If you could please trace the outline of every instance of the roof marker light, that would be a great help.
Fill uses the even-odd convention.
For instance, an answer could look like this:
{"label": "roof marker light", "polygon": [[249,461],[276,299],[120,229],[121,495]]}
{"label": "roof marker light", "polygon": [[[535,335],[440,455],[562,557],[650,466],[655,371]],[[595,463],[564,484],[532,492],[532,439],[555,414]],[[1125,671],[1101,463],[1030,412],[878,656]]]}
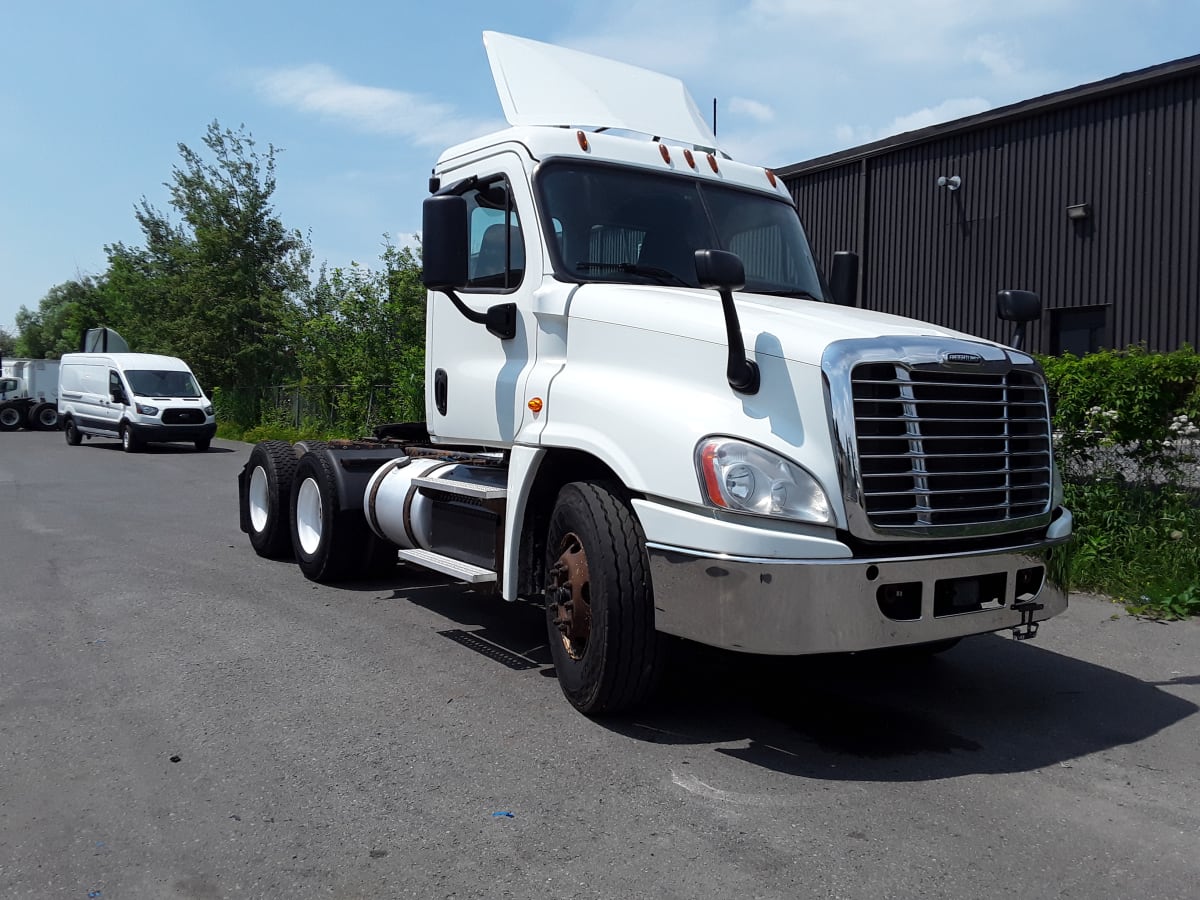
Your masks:
{"label": "roof marker light", "polygon": [[711,168],[714,173],[718,173],[718,163],[716,158],[714,154],[710,152],[707,155],[707,159],[709,164]]}
{"label": "roof marker light", "polygon": [[777,178],[774,172],[769,169],[765,170],[768,180],[773,188],[774,187],[777,186]]}
{"label": "roof marker light", "polygon": [[589,143],[586,134],[580,129],[577,133],[577,138],[579,145],[584,152],[589,152]]}
{"label": "roof marker light", "polygon": [[664,161],[669,164],[671,163],[670,153],[668,148],[665,144],[659,143],[659,149],[660,153]]}
{"label": "roof marker light", "polygon": [[683,153],[685,160],[692,169],[696,169],[696,165],[694,157],[690,149],[684,149]]}

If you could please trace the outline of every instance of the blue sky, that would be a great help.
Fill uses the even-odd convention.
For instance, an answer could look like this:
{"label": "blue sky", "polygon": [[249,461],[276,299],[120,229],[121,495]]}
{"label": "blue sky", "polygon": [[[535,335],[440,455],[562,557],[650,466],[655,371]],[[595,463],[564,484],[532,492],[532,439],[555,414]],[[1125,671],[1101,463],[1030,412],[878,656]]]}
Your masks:
{"label": "blue sky", "polygon": [[106,243],[142,244],[133,209],[142,197],[169,212],[165,182],[179,159],[178,142],[200,149],[208,122],[247,127],[259,144],[280,148],[275,208],[285,225],[310,234],[317,264],[376,263],[385,231],[402,242],[417,229],[429,171],[442,146],[503,124],[481,39],[482,30],[497,30],[581,49],[679,76],[706,112],[717,97],[721,144],[741,161],[780,167],[874,139],[1200,52],[1200,3],[1195,0],[740,0],[637,0],[622,4],[544,0],[521,2],[308,2],[113,0],[106,2],[8,0],[0,35],[0,326],[11,330],[21,305],[33,309],[52,286],[80,275],[103,273]]}

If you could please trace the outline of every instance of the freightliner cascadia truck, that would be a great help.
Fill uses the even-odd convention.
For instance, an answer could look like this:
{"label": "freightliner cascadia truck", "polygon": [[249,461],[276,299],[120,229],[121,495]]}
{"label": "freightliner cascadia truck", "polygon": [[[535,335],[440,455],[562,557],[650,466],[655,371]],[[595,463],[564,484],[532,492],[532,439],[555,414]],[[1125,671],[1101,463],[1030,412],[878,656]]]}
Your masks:
{"label": "freightliner cascadia truck", "polygon": [[[423,277],[427,287],[426,422],[378,426],[368,439],[322,443],[261,442],[239,477],[241,526],[260,556],[295,558],[306,577],[324,583],[421,566],[514,600],[543,603],[554,667],[568,701],[588,715],[625,709],[644,699],[665,664],[664,634],[754,654],[796,655],[905,647],[937,652],[966,636],[1008,630],[1024,639],[1068,604],[1049,559],[1073,530],[1054,465],[1046,386],[1037,362],[1022,351],[938,326],[852,307],[858,257],[840,253],[823,279],[794,204],[772,171],[729,158],[678,79],[539,42],[488,32],[484,42],[509,129],[450,148],[436,161],[423,211]],[[1036,294],[1001,291],[1000,315],[1021,322],[1041,314]]]}

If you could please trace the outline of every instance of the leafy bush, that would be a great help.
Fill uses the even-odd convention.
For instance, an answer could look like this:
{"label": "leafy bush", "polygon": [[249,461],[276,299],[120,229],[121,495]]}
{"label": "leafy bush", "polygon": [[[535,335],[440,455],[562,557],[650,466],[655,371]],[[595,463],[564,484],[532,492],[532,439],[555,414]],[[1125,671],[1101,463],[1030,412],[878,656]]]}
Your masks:
{"label": "leafy bush", "polygon": [[1200,358],[1188,346],[1167,354],[1151,354],[1142,346],[1126,350],[1043,359],[1052,401],[1059,465],[1064,475],[1066,504],[1075,515],[1075,538],[1067,551],[1065,564],[1073,587],[1103,592],[1123,600],[1132,611],[1167,619],[1200,614],[1200,476],[1197,463],[1200,411]]}

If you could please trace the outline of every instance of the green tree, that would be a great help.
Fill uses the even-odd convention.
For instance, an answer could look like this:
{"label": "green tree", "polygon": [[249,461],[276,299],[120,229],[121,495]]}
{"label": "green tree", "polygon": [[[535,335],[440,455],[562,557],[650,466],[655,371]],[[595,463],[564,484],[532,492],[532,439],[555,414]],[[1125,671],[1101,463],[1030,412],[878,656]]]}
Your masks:
{"label": "green tree", "polygon": [[83,330],[96,324],[103,314],[104,300],[104,283],[89,276],[81,276],[51,288],[41,299],[35,312],[22,306],[16,316],[17,335],[13,355],[35,359],[58,358],[63,354],[78,349]]}
{"label": "green tree", "polygon": [[0,326],[0,357],[10,357],[15,356],[16,336],[12,334]]}
{"label": "green tree", "polygon": [[179,143],[182,164],[174,168],[169,182],[170,204],[181,219],[175,223],[143,198],[134,214],[145,237],[145,247],[129,247],[120,243],[107,246],[109,260],[105,296],[110,321],[137,351],[169,353],[187,359],[205,385],[258,386],[279,381],[295,372],[286,337],[296,301],[307,293],[311,250],[304,234],[285,228],[273,209],[272,199],[276,186],[276,148],[270,145],[263,154],[248,131],[224,129],[214,120],[204,138],[204,154]]}

